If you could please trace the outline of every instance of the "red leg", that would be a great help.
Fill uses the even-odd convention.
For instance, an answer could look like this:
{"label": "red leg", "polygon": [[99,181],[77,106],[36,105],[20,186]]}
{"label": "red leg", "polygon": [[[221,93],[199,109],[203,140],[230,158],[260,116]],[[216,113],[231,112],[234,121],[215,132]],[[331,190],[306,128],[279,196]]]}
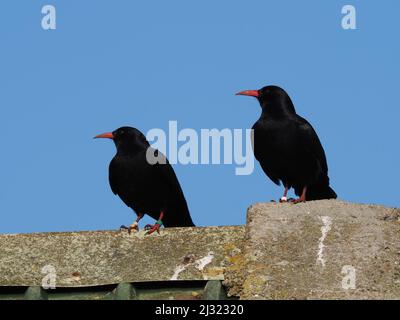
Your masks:
{"label": "red leg", "polygon": [[279,202],[284,203],[282,202],[287,202],[287,195],[289,188],[290,190],[289,186],[285,185],[285,189],[283,195],[280,199]]}
{"label": "red leg", "polygon": [[132,230],[134,230],[138,231],[139,229],[138,225],[139,221],[143,218],[144,214],[140,213],[138,213],[137,216],[137,218],[133,224],[132,224],[128,227],[127,227],[124,225],[123,225],[119,228],[123,229],[127,229],[129,234],[130,234]]}
{"label": "red leg", "polygon": [[164,212],[162,210],[161,212],[158,221],[153,225],[148,225],[144,228],[150,228],[150,230],[148,230],[146,234],[149,235],[156,231],[159,233],[160,232],[159,230],[163,223],[162,220],[164,216]]}
{"label": "red leg", "polygon": [[137,213],[137,218],[133,224],[131,225],[130,225],[129,229],[130,227],[129,231],[133,229],[137,231],[139,231],[139,229],[138,225],[139,221],[143,218],[144,214],[139,213],[138,215]]}
{"label": "red leg", "polygon": [[301,196],[297,199],[296,199],[291,203],[296,204],[302,202],[306,202],[306,194],[307,188],[306,185],[303,189]]}

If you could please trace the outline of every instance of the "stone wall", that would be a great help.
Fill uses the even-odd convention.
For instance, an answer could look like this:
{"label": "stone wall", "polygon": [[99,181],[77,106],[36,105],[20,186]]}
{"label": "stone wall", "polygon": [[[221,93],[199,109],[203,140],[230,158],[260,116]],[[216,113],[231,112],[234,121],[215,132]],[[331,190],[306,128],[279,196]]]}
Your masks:
{"label": "stone wall", "polygon": [[40,286],[46,273],[54,269],[57,287],[75,287],[150,281],[197,280],[222,280],[229,295],[246,299],[400,299],[400,210],[370,205],[361,205],[332,200],[325,200],[299,204],[259,203],[248,209],[246,226],[162,229],[161,234],[146,236],[143,231],[129,235],[126,231],[109,231],[0,235],[0,286],[6,287],[21,286]]}
{"label": "stone wall", "polygon": [[400,299],[400,210],[370,205],[361,205],[332,200],[323,200],[293,205],[289,204],[263,203],[253,205],[248,211],[245,238],[241,254],[235,257],[231,269],[225,273],[225,283],[229,288],[229,293],[245,299]]}

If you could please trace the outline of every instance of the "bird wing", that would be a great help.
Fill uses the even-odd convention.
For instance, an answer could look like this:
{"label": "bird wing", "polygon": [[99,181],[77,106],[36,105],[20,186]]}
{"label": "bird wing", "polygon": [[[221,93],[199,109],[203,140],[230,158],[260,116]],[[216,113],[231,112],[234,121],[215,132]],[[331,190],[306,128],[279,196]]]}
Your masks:
{"label": "bird wing", "polygon": [[168,222],[169,226],[194,226],[193,222],[190,215],[186,200],[184,194],[177,177],[173,169],[168,160],[162,153],[155,149],[155,154],[157,158],[161,160],[161,162],[154,165],[159,172],[160,176],[169,187],[169,193],[168,199],[169,203],[168,205],[171,212],[168,217],[165,218],[165,225],[166,227]]}
{"label": "bird wing", "polygon": [[296,120],[298,129],[298,136],[301,143],[306,152],[310,155],[316,160],[319,167],[323,174],[327,174],[328,170],[327,162],[325,153],[322,145],[319,139],[317,134],[309,122],[303,118],[297,115]]}
{"label": "bird wing", "polygon": [[183,192],[180,185],[176,175],[173,169],[168,160],[162,153],[157,150],[154,151],[156,156],[160,161],[159,163],[155,164],[156,167],[164,181],[170,186],[170,190],[174,192],[178,192],[183,194]]}
{"label": "bird wing", "polygon": [[[276,185],[280,185],[280,181],[278,177],[271,168],[271,167],[266,164],[265,160],[268,156],[268,147],[261,144],[265,142],[265,138],[263,141],[263,134],[264,130],[259,130],[258,127],[258,123],[257,123],[252,126],[253,133],[251,136],[252,147],[253,149],[254,155],[256,159],[260,164],[264,172]],[[257,143],[257,149],[255,146],[256,132],[257,130],[257,140],[259,140]]]}
{"label": "bird wing", "polygon": [[260,164],[264,172],[269,178],[272,181],[277,185],[279,186],[280,185],[280,181],[279,179],[273,171],[261,161],[259,161]]}
{"label": "bird wing", "polygon": [[109,166],[109,182],[112,192],[117,195],[118,193],[119,180],[117,172],[117,167],[118,165],[114,158],[113,158]]}

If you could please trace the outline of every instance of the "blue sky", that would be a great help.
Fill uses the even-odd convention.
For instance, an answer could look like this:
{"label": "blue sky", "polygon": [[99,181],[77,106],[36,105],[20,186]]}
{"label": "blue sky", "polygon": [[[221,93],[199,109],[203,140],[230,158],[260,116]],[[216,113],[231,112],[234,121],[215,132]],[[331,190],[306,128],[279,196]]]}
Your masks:
{"label": "blue sky", "polygon": [[[0,4],[0,123],[1,137],[0,180],[0,233],[113,229],[133,221],[134,215],[110,190],[108,183],[108,164],[116,151],[111,141],[93,141],[92,136],[128,124],[145,132],[153,128],[167,129],[169,120],[177,120],[179,128],[250,128],[259,117],[260,109],[255,100],[233,96],[236,91],[276,84],[286,89],[294,102],[298,113],[308,119],[317,131],[327,154],[331,183],[341,200],[400,207],[400,199],[398,190],[400,154],[398,139],[400,110],[398,101],[400,44],[398,40],[400,2],[394,1],[231,1],[109,1],[14,1],[6,0]],[[278,199],[283,191],[266,178],[257,162],[254,174],[247,176],[235,176],[234,165],[194,166],[174,165],[185,194],[196,225],[235,225],[245,223],[246,208],[253,203]],[[44,31],[41,27],[41,7],[47,4],[55,5],[57,12],[57,30]],[[342,30],[341,25],[341,7],[350,3],[357,8],[357,30]]]}

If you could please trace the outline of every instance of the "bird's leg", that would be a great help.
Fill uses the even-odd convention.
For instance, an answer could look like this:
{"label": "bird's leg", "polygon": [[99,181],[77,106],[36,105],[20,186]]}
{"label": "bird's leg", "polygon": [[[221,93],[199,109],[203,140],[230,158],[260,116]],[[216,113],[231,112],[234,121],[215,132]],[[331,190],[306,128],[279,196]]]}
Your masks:
{"label": "bird's leg", "polygon": [[282,202],[287,202],[287,196],[288,190],[291,188],[287,185],[285,185],[285,189],[283,195],[280,199],[279,202],[284,203]]}
{"label": "bird's leg", "polygon": [[130,230],[132,230],[133,229],[138,231],[139,229],[138,225],[139,221],[143,218],[144,215],[142,213],[138,213],[140,214],[137,214],[137,218],[134,223],[129,226]]}
{"label": "bird's leg", "polygon": [[128,227],[127,227],[124,225],[121,226],[120,229],[127,229],[129,234],[130,234],[132,230],[134,230],[138,231],[139,229],[138,225],[139,221],[143,218],[144,214],[140,213],[138,213],[135,222]]}
{"label": "bird's leg", "polygon": [[148,225],[144,226],[146,227],[144,228],[148,230],[146,234],[149,235],[156,231],[159,233],[160,233],[159,229],[163,224],[162,220],[164,216],[164,212],[162,210],[161,212],[158,221],[153,225],[148,224]]}
{"label": "bird's leg", "polygon": [[295,204],[302,202],[306,202],[306,195],[307,187],[306,185],[303,189],[301,196],[297,199],[293,200],[292,203]]}

